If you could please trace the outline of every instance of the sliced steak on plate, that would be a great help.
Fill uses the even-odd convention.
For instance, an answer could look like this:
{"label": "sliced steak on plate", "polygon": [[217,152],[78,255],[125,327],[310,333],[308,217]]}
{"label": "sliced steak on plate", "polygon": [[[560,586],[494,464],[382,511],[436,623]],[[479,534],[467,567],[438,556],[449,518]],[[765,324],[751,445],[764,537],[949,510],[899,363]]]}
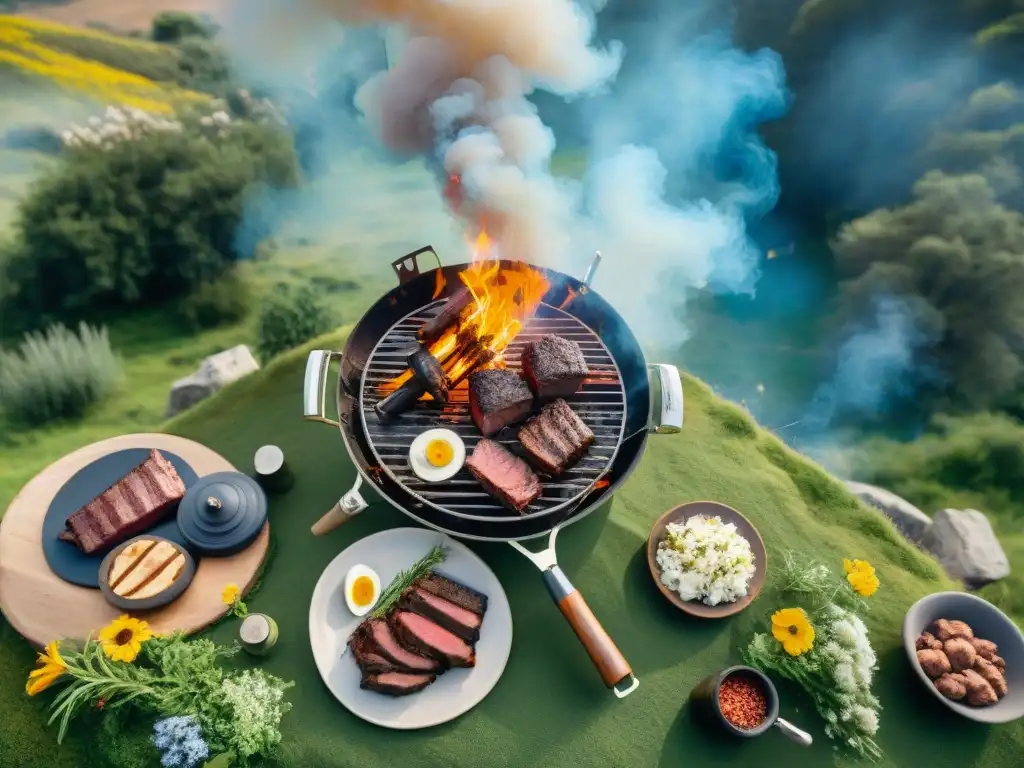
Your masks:
{"label": "sliced steak on plate", "polygon": [[547,399],[562,397],[569,397],[577,392],[588,374],[587,363],[580,347],[575,341],[555,335],[548,335],[528,344],[521,355],[522,370],[528,384],[538,398]]}
{"label": "sliced steak on plate", "polygon": [[487,610],[488,602],[488,596],[444,576],[432,570],[425,576],[416,582],[416,586],[476,614],[483,616]]}
{"label": "sliced steak on plate", "polygon": [[477,427],[486,438],[496,434],[507,425],[520,421],[529,415],[533,406],[534,396],[529,386],[518,373],[507,369],[489,369],[476,372],[469,377],[469,397],[472,418]]}
{"label": "sliced steak on plate", "polygon": [[415,585],[404,593],[398,608],[418,614],[430,620],[439,626],[455,634],[470,644],[476,643],[480,636],[482,617],[478,614],[466,609]]}
{"label": "sliced steak on plate", "polygon": [[425,617],[408,611],[398,610],[389,619],[395,635],[404,646],[417,652],[435,658],[451,667],[475,667],[475,651],[469,643]]}
{"label": "sliced steak on plate", "polygon": [[485,489],[489,493],[506,506],[521,513],[542,494],[540,481],[524,460],[513,454],[499,443],[485,438],[478,442],[465,465]]}
{"label": "sliced steak on plate", "polygon": [[360,683],[361,688],[393,696],[403,696],[415,693],[422,690],[435,681],[437,675],[426,673],[411,673],[395,671],[377,673],[364,675]]}
{"label": "sliced steak on plate", "polygon": [[443,671],[444,667],[441,659],[426,656],[415,652],[399,641],[385,619],[370,619],[362,624],[355,634],[363,633],[366,638],[365,650],[391,661],[399,671],[423,673],[437,673]]}
{"label": "sliced steak on plate", "polygon": [[543,471],[553,476],[558,476],[580,459],[594,440],[594,434],[564,399],[560,398],[544,406],[539,414],[526,423],[519,431],[519,441],[531,460]]}

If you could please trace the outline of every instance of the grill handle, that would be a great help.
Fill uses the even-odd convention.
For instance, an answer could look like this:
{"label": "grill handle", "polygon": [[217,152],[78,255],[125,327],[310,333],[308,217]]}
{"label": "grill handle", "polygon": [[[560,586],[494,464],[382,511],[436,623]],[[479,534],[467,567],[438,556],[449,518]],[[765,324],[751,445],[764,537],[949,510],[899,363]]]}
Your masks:
{"label": "grill handle", "polygon": [[326,407],[328,380],[328,371],[333,360],[341,358],[341,353],[327,350],[314,350],[309,353],[304,380],[304,419],[325,423],[340,428],[339,422],[326,416]]}
{"label": "grill handle", "polygon": [[631,667],[591,610],[582,595],[569,580],[557,564],[543,572],[543,580],[552,598],[584,647],[605,684],[621,699],[634,691],[640,682],[633,675]]}
{"label": "grill handle", "polygon": [[684,400],[681,376],[677,367],[665,364],[648,365],[648,374],[652,395],[652,408],[647,431],[660,434],[675,434],[681,431],[684,419]]}

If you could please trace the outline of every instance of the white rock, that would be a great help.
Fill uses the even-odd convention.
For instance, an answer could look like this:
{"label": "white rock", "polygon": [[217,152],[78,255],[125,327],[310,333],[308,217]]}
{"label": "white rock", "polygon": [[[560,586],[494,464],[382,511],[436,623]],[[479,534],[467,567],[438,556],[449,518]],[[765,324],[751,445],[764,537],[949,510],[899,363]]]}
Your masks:
{"label": "white rock", "polygon": [[259,365],[247,346],[240,345],[205,358],[196,372],[177,381],[171,387],[166,417],[170,417],[192,406],[211,395],[227,384],[259,369]]}
{"label": "white rock", "polygon": [[932,525],[922,543],[936,558],[951,577],[961,580],[969,587],[976,588],[1006,577],[1010,572],[1009,562],[986,516],[979,511],[971,509],[960,510],[944,509],[934,514]]}
{"label": "white rock", "polygon": [[908,540],[920,544],[932,524],[932,520],[921,510],[900,497],[880,487],[862,483],[849,481],[845,483],[848,489],[865,503],[877,509],[890,519]]}

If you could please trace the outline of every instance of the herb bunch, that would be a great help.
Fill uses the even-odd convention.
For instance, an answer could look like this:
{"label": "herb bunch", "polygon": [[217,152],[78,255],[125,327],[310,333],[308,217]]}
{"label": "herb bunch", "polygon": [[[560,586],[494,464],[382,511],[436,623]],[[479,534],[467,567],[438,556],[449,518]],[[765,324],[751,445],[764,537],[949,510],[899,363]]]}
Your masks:
{"label": "herb bunch", "polygon": [[401,572],[394,578],[383,592],[371,615],[374,619],[386,616],[396,603],[404,591],[419,579],[426,575],[431,569],[445,560],[447,556],[443,546],[437,545],[425,556],[415,563],[407,570]]}

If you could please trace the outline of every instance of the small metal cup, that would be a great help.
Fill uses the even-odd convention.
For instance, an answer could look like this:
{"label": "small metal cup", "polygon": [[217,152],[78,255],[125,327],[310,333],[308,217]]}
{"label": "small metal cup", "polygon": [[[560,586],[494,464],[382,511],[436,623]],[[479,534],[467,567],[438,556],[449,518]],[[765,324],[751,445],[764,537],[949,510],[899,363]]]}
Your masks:
{"label": "small metal cup", "polygon": [[[690,699],[694,716],[706,723],[730,735],[746,738],[760,736],[774,726],[791,739],[804,746],[811,746],[812,736],[779,717],[779,698],[775,686],[765,674],[754,668],[745,666],[733,666],[708,676],[698,683],[691,692]],[[767,708],[765,717],[759,725],[750,729],[743,729],[731,723],[722,712],[719,699],[719,690],[723,681],[732,675],[741,676],[758,686],[766,698]]]}
{"label": "small metal cup", "polygon": [[264,445],[257,450],[254,457],[255,478],[267,493],[285,493],[294,485],[294,476],[285,461],[283,451],[275,445]]}

